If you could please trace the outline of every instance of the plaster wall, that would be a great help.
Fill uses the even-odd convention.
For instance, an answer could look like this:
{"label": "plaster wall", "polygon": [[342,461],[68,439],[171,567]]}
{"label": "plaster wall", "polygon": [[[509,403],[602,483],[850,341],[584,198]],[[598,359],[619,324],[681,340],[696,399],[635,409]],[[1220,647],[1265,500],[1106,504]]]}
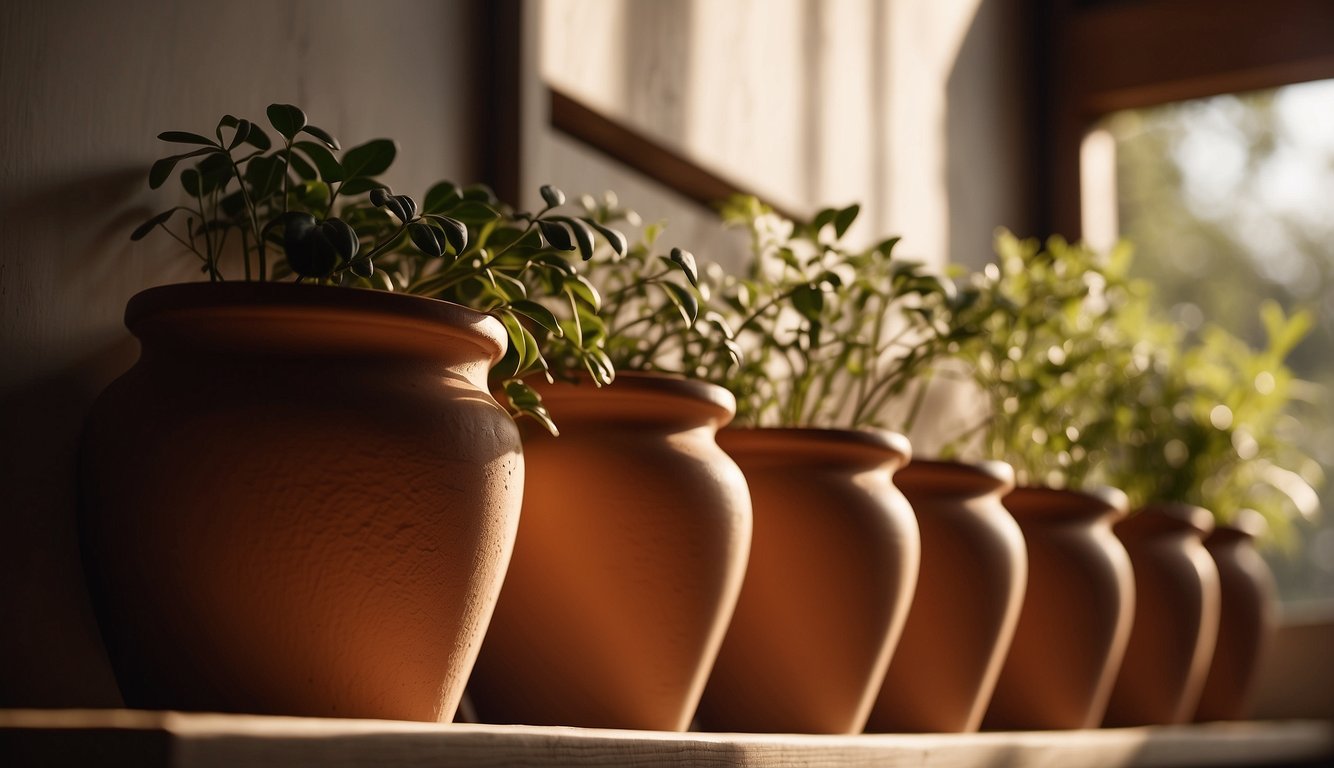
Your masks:
{"label": "plaster wall", "polygon": [[132,362],[137,348],[120,323],[125,302],[134,292],[152,285],[201,277],[166,237],[131,244],[127,235],[138,222],[176,202],[170,191],[146,189],[147,167],[168,151],[155,134],[172,128],[208,133],[224,112],[262,120],[267,103],[293,102],[348,146],[387,134],[400,142],[399,160],[385,179],[398,190],[420,195],[437,178],[471,179],[466,127],[469,58],[475,44],[466,33],[471,4],[462,0],[269,0],[116,0],[11,0],[0,4],[0,258],[0,707],[107,705],[119,702],[82,584],[74,525],[76,445],[82,418],[95,394]]}

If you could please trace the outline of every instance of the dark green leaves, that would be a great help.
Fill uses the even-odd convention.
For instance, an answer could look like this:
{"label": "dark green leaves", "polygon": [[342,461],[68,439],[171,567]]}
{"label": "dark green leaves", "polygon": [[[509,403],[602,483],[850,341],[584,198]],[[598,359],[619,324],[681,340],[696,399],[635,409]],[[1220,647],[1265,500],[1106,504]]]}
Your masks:
{"label": "dark green leaves", "polygon": [[359,241],[353,229],[341,219],[331,218],[318,223],[312,215],[301,213],[289,213],[280,218],[283,228],[283,244],[289,264],[295,273],[303,277],[320,279],[329,277],[341,265],[346,265],[353,260],[359,249]]}
{"label": "dark green leaves", "polygon": [[548,411],[537,392],[524,382],[514,379],[505,382],[503,386],[505,394],[511,409],[538,422],[553,436],[558,436],[559,432]]}
{"label": "dark green leaves", "polygon": [[391,139],[376,139],[348,150],[343,157],[342,166],[348,179],[367,178],[376,176],[386,171],[392,165],[397,153],[397,144]]}
{"label": "dark green leaves", "polygon": [[181,131],[167,131],[159,134],[157,138],[163,141],[177,143],[196,144],[221,148],[215,141],[206,137],[193,133]]}
{"label": "dark green leaves", "polygon": [[678,248],[674,248],[670,251],[669,260],[678,266],[693,286],[698,286],[698,271],[696,261],[694,256],[691,252]]}
{"label": "dark green leaves", "polygon": [[272,104],[267,108],[266,113],[271,125],[290,143],[301,130],[306,127],[307,118],[304,112],[296,106],[288,104]]}
{"label": "dark green leaves", "polygon": [[566,200],[564,193],[560,190],[550,185],[543,185],[540,189],[540,193],[543,199],[548,206],[553,208],[558,207],[564,204]]}
{"label": "dark green leaves", "polygon": [[540,230],[552,247],[562,251],[572,251],[575,247],[569,230],[561,224],[553,221],[542,220],[537,223]]}
{"label": "dark green leaves", "polygon": [[313,162],[321,178],[328,183],[343,181],[346,177],[343,167],[328,148],[322,144],[309,141],[298,141],[293,144],[293,148],[298,150]]}
{"label": "dark green leaves", "polygon": [[153,229],[169,220],[174,213],[183,208],[175,207],[154,216],[137,227],[131,235],[131,241],[138,241],[148,234]]}
{"label": "dark green leaves", "polygon": [[182,154],[170,156],[160,159],[152,165],[149,175],[149,185],[151,189],[157,189],[167,180],[176,166],[181,160],[210,153],[220,153],[224,150],[209,147]]}

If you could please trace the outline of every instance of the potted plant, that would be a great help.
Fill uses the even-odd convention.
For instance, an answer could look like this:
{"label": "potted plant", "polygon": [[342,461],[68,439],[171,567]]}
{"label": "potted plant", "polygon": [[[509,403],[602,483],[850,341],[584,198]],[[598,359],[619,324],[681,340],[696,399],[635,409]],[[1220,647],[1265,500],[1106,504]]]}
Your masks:
{"label": "potted plant", "polygon": [[[658,249],[659,226],[649,225],[633,247],[603,247],[567,260],[566,268],[532,274],[534,292],[553,296],[572,279],[593,302],[552,302],[550,321],[542,330],[555,381],[533,385],[563,429],[558,440],[538,429],[523,430],[528,487],[513,561],[469,687],[470,696],[482,721],[682,731],[689,725],[740,589],[751,537],[751,502],[741,470],[715,443],[715,433],[732,419],[735,400],[725,388],[692,378],[690,360],[717,353],[730,361],[736,350],[717,316],[700,316],[697,264],[689,251]],[[587,227],[601,229],[636,217],[609,197],[600,202],[585,197]]]}
{"label": "potted plant", "polygon": [[987,405],[974,431],[988,455],[1014,465],[1018,484],[1003,500],[1022,530],[1028,553],[1028,582],[1014,638],[983,721],[987,729],[1095,728],[1101,721],[1129,635],[1134,596],[1129,559],[1110,526],[1126,512],[1123,493],[1090,485],[1092,472],[1100,464],[1112,426],[1107,389],[1116,378],[1107,360],[1106,333],[1125,291],[1123,251],[1104,258],[1087,247],[1052,238],[1044,245],[1000,232],[996,241],[998,260],[977,276],[983,298],[1001,308],[988,314],[982,331],[963,346],[960,356]]}
{"label": "potted plant", "polygon": [[[193,162],[177,175],[189,201],[152,217],[134,232],[135,240],[162,228],[198,259],[210,282],[150,288],[130,299],[125,322],[143,345],[139,362],[105,390],[88,416],[80,459],[81,531],[87,573],[107,647],[128,705],[140,707],[433,720],[451,719],[495,601],[516,530],[524,469],[517,427],[489,393],[487,373],[506,353],[506,342],[528,338],[514,321],[529,308],[512,289],[505,244],[486,251],[480,244],[506,230],[484,190],[436,187],[421,209],[407,196],[393,194],[377,178],[395,160],[395,143],[380,138],[347,150],[292,105],[274,104],[267,109],[269,128],[228,115],[210,136],[171,130],[159,138],[189,148],[153,164],[149,186],[160,188],[184,160]],[[470,307],[402,293],[426,273],[397,270],[409,242],[451,279],[420,292],[469,299]],[[515,388],[516,406],[541,417],[537,402]],[[526,347],[514,374],[542,367]],[[539,269],[537,254],[523,264]],[[526,228],[545,226],[539,215]]]}
{"label": "potted plant", "polygon": [[902,435],[875,428],[876,404],[902,390],[911,378],[915,333],[934,340],[930,319],[952,299],[944,281],[891,256],[897,238],[860,251],[840,245],[859,208],[827,209],[805,224],[786,221],[752,198],[742,198],[724,208],[724,218],[749,230],[753,257],[745,277],[722,276],[710,289],[712,305],[725,315],[745,355],[742,366],[714,367],[710,375],[737,394],[739,426],[720,432],[719,441],[743,469],[751,489],[756,523],[751,555],[737,608],[701,703],[698,722],[709,730],[850,733],[862,730],[905,621],[917,577],[919,554],[918,530],[910,506],[892,483],[893,474],[909,460],[910,447]]}
{"label": "potted plant", "polygon": [[1187,723],[1199,710],[1202,719],[1238,719],[1244,716],[1257,659],[1274,627],[1275,597],[1273,579],[1253,545],[1266,520],[1280,537],[1289,533],[1291,517],[1313,513],[1318,502],[1307,478],[1318,479],[1315,463],[1277,435],[1296,383],[1283,361],[1308,330],[1311,318],[1304,312],[1288,318],[1275,304],[1260,308],[1269,343],[1260,351],[1214,325],[1188,343],[1179,328],[1154,317],[1145,309],[1122,317],[1125,336],[1138,340],[1129,355],[1118,415],[1120,434],[1107,466],[1110,476],[1126,490],[1139,512],[1117,526],[1133,560],[1141,598],[1126,660],[1113,694],[1107,720],[1112,724]]}

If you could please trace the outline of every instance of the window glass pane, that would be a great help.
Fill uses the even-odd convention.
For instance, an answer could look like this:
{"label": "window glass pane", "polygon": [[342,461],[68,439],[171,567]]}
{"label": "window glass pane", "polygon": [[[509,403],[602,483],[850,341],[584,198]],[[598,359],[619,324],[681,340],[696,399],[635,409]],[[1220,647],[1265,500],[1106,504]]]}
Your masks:
{"label": "window glass pane", "polygon": [[[1110,115],[1102,125],[1115,141],[1115,215],[1120,235],[1135,244],[1137,273],[1156,282],[1162,308],[1188,329],[1214,322],[1260,346],[1265,340],[1257,309],[1263,299],[1273,298],[1289,311],[1304,307],[1316,313],[1315,328],[1288,360],[1297,375],[1313,384],[1301,393],[1313,403],[1305,412],[1314,415],[1293,425],[1290,436],[1323,465],[1327,476],[1334,478],[1334,380],[1334,79],[1254,93],[1235,94]],[[1285,600],[1334,596],[1334,510],[1327,510],[1314,522],[1300,522],[1294,552],[1269,553]]]}

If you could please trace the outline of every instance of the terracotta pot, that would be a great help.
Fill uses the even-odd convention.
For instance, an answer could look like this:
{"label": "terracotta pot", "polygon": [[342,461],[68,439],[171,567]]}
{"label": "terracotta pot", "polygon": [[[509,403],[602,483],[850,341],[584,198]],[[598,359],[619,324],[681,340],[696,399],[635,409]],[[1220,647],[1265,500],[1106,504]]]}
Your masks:
{"label": "terracotta pot", "polygon": [[612,385],[599,389],[588,383],[538,386],[563,434],[554,439],[538,428],[524,431],[528,481],[515,555],[469,688],[479,719],[486,722],[684,731],[690,722],[739,593],[751,539],[751,507],[745,477],[714,440],[717,429],[731,420],[736,401],[725,389],[701,382],[621,373]]}
{"label": "terracotta pot", "polygon": [[876,732],[969,732],[979,727],[1013,637],[1027,581],[1027,556],[1021,531],[1000,500],[1015,485],[1012,467],[999,461],[975,465],[914,460],[894,476],[894,481],[912,505],[921,532],[922,560],[915,598],[866,730]]}
{"label": "terracotta pot", "polygon": [[1103,723],[1109,726],[1172,724],[1188,722],[1195,711],[1211,660],[1219,622],[1219,573],[1201,540],[1213,529],[1212,513],[1202,508],[1181,504],[1150,505],[1114,526],[1114,531],[1128,551],[1134,571],[1136,599],[1134,620],[1126,652]]}
{"label": "terracotta pot", "polygon": [[81,456],[81,529],[87,575],[106,644],[126,701],[132,707],[444,721],[452,718],[498,593],[517,525],[524,470],[515,423],[486,390],[487,371],[504,350],[505,334],[497,320],[452,304],[413,296],[308,285],[238,283],[171,285],[144,291],[129,301],[125,323],[141,342],[141,359],[102,393],[87,419]]}
{"label": "terracotta pot", "polygon": [[909,459],[908,440],[894,433],[809,429],[738,429],[721,432],[719,442],[738,462],[750,483],[755,511],[755,539],[741,597],[698,713],[701,727],[712,730],[766,732],[855,733],[862,730],[907,615],[917,576],[920,553],[917,525],[907,501],[892,483],[892,474]]}
{"label": "terracotta pot", "polygon": [[1110,489],[1093,493],[1020,486],[1002,500],[1019,525],[1026,541],[1029,561],[1029,580],[1014,639],[983,722],[983,728],[1009,730],[1074,729],[1097,727],[1103,717],[1129,637],[1134,611],[1134,580],[1127,552],[1112,532],[1111,525],[1126,513],[1124,494]]}
{"label": "terracotta pot", "polygon": [[1200,721],[1245,719],[1249,716],[1257,668],[1277,629],[1277,587],[1272,573],[1255,547],[1255,539],[1268,528],[1260,514],[1248,510],[1230,524],[1217,526],[1203,542],[1219,571],[1221,594],[1221,611],[1216,647],[1194,719]]}

